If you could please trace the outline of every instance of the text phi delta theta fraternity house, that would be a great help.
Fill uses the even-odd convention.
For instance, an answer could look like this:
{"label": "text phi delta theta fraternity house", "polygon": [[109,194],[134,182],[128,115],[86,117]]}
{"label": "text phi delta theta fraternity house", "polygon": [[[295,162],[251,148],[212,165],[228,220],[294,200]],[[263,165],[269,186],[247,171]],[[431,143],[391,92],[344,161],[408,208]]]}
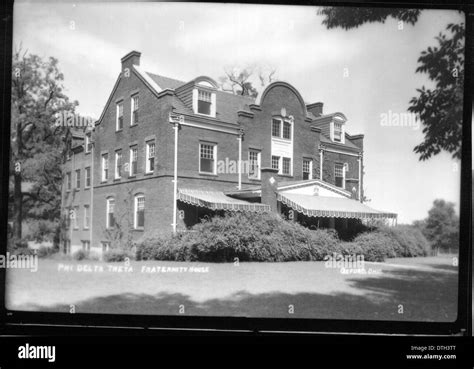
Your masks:
{"label": "text phi delta theta fraternity house", "polygon": [[277,212],[308,227],[335,228],[341,237],[349,236],[352,229],[369,220],[384,219],[393,224],[398,215],[372,209],[363,204],[363,135],[350,135],[346,130],[347,120],[343,113],[324,113],[322,102],[307,104],[292,85],[279,81],[269,84],[256,99],[223,91],[213,79],[202,76],[186,82],[146,72],[140,66],[140,52],[132,51],[121,59],[121,71],[100,117],[93,127],[73,130],[69,154],[65,164],[62,200],[62,212],[66,223],[62,243],[65,252],[70,253],[82,249],[99,254],[118,244],[154,235],[185,231],[205,217],[228,212]]}

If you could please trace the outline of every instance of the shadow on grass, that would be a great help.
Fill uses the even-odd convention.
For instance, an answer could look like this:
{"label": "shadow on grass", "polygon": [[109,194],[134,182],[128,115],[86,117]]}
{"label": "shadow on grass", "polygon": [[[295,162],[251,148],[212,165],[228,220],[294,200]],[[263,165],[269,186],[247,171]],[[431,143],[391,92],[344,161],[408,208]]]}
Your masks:
{"label": "shadow on grass", "polygon": [[[298,293],[294,294],[274,292],[259,294],[251,294],[245,291],[239,291],[224,299],[211,299],[201,302],[194,301],[189,296],[178,293],[169,293],[165,292],[154,295],[129,293],[93,298],[75,303],[77,313],[99,313],[151,315],[179,315],[180,306],[184,306],[185,315],[220,316],[272,317],[335,319],[385,320],[410,321],[452,321],[456,320],[457,300],[457,273],[452,273],[441,270],[389,270],[380,275],[350,278],[347,282],[358,290],[358,294],[342,293],[331,294],[311,293]],[[24,306],[18,306],[14,310],[24,310],[64,312],[69,310],[69,306],[63,305],[46,306],[29,304]],[[288,314],[289,305],[294,305],[294,314]],[[329,281],[321,281],[321,283],[332,283]],[[404,313],[399,313],[402,307]]]}

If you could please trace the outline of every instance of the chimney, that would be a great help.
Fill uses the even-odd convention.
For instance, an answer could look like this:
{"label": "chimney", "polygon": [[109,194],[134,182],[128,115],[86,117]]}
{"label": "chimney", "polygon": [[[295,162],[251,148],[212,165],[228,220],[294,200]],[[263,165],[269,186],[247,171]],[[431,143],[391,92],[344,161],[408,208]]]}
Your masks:
{"label": "chimney", "polygon": [[318,117],[322,115],[323,113],[323,102],[315,102],[317,103],[310,104],[306,106],[308,111],[312,113],[315,117]]}
{"label": "chimney", "polygon": [[137,51],[131,51],[123,57],[121,58],[122,70],[123,71],[127,68],[131,69],[133,65],[139,66],[140,64],[140,59],[141,53]]}
{"label": "chimney", "polygon": [[277,191],[278,183],[277,178],[278,170],[276,169],[270,168],[264,167],[266,168],[261,168],[261,203],[270,206],[272,212],[278,212],[277,201]]}

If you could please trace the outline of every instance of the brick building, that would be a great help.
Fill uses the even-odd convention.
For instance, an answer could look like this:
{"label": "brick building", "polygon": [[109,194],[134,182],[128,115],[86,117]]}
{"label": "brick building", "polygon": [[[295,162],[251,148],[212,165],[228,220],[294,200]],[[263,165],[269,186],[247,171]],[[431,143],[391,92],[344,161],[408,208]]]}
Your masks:
{"label": "brick building", "polygon": [[213,79],[203,76],[185,82],[146,72],[140,66],[140,52],[132,51],[121,59],[121,71],[100,117],[93,128],[73,135],[70,159],[66,161],[62,212],[69,220],[63,243],[69,253],[81,248],[101,254],[103,250],[147,236],[185,230],[204,216],[227,211],[278,211],[309,226],[337,228],[342,234],[353,225],[367,219],[396,219],[396,214],[380,212],[363,205],[363,135],[350,135],[346,130],[347,120],[343,113],[323,113],[323,103],[306,104],[298,91],[287,82],[273,82],[255,99],[222,91]]}

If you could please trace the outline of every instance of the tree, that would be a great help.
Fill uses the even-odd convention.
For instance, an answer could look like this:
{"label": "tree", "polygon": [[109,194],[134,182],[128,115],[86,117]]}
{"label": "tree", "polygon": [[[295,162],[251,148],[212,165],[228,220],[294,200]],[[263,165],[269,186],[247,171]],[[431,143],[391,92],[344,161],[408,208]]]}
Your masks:
{"label": "tree", "polygon": [[230,92],[237,95],[255,97],[258,95],[258,91],[254,86],[255,81],[252,81],[256,75],[262,88],[273,81],[276,70],[262,67],[248,66],[241,68],[236,66],[234,67],[224,69],[225,75],[218,78],[218,80],[222,90]]}
{"label": "tree", "polygon": [[[27,217],[49,220],[59,223],[62,179],[62,164],[66,155],[67,143],[70,137],[70,129],[66,126],[55,125],[57,113],[73,112],[78,102],[70,102],[64,91],[62,83],[65,78],[58,68],[58,60],[51,57],[45,61],[39,57],[22,50],[21,46],[13,53],[12,84],[11,158],[10,169],[10,179],[13,189],[12,199],[13,207],[13,238],[16,242],[22,238],[22,221]],[[26,193],[22,189],[27,183],[30,188]]]}
{"label": "tree", "polygon": [[440,199],[438,199],[433,202],[433,207],[429,210],[427,218],[423,221],[416,222],[417,226],[422,227],[422,232],[431,244],[436,253],[437,253],[441,250],[449,252],[454,249],[458,249],[459,243],[459,218],[456,216],[453,203]]}
{"label": "tree", "polygon": [[[423,50],[419,58],[416,73],[426,73],[435,84],[435,89],[429,89],[423,86],[417,90],[418,95],[410,100],[408,111],[419,116],[423,126],[424,141],[415,147],[414,150],[422,161],[426,160],[438,154],[443,150],[451,154],[454,159],[461,159],[463,100],[465,26],[463,23],[449,24],[446,29],[446,33],[441,33],[436,37],[437,45]],[[358,27],[366,23],[379,22],[384,23],[388,17],[396,18],[400,22],[415,25],[421,13],[420,9],[402,9],[325,7],[320,10],[319,14],[325,17],[322,22],[328,29],[340,27],[346,30]]]}

